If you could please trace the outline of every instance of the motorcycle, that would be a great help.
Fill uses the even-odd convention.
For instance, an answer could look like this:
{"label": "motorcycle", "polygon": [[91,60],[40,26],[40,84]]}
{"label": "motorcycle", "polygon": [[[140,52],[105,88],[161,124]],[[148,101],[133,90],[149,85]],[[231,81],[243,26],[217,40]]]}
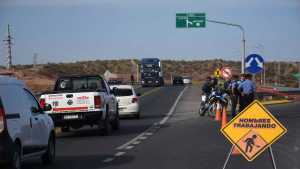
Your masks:
{"label": "motorcycle", "polygon": [[205,116],[203,115],[207,114],[211,116],[214,116],[216,108],[217,108],[217,103],[220,103],[221,106],[224,107],[230,106],[231,104],[230,98],[228,94],[226,93],[222,93],[215,90],[213,90],[209,96],[205,95],[202,95],[201,98],[200,107],[198,112],[200,116]]}

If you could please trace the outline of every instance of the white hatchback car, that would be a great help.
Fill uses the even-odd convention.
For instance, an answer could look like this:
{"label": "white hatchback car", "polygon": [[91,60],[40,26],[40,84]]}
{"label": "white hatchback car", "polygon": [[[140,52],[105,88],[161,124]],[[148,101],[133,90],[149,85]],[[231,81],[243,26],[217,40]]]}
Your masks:
{"label": "white hatchback car", "polygon": [[140,94],[137,94],[135,91],[133,86],[129,85],[114,85],[109,87],[111,87],[111,89],[116,88],[115,91],[115,95],[117,99],[118,103],[119,111],[120,116],[133,115],[134,115],[135,118],[140,118],[139,99]]}
{"label": "white hatchback car", "polygon": [[24,84],[23,82],[14,78],[6,76],[0,76],[0,162],[1,162],[0,166],[4,163],[8,163],[11,169],[20,169],[23,160],[34,157],[41,157],[44,164],[49,164],[53,162],[55,158],[55,133],[53,121],[44,111],[51,109],[51,106],[45,106],[47,108],[41,109],[37,100]]}

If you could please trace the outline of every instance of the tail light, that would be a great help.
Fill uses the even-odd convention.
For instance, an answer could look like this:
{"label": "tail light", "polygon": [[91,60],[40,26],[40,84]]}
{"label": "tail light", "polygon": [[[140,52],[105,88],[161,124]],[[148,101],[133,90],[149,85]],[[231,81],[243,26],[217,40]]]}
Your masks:
{"label": "tail light", "polygon": [[6,126],[5,112],[3,107],[2,106],[1,99],[0,102],[0,133],[1,133],[5,130]]}
{"label": "tail light", "polygon": [[138,102],[138,98],[137,97],[133,97],[135,98],[132,98],[132,103],[134,103]]}
{"label": "tail light", "polygon": [[40,106],[43,110],[44,109],[46,105],[46,102],[44,98],[43,98],[39,100]]}
{"label": "tail light", "polygon": [[102,100],[101,102],[101,97],[99,96],[94,96],[94,104],[95,108],[101,108]]}

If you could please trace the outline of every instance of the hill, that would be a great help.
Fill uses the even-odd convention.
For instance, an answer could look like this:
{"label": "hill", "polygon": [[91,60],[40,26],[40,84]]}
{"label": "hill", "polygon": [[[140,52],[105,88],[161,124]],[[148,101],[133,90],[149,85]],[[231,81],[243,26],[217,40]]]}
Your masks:
{"label": "hill", "polygon": [[[51,63],[40,65],[33,67],[33,65],[15,65],[13,70],[17,74],[18,78],[25,80],[28,85],[35,91],[42,91],[51,89],[56,78],[63,75],[78,74],[102,74],[107,70],[114,73],[121,74],[128,74],[128,80],[131,73],[135,75],[136,69],[131,60],[96,60],[94,61],[83,61],[71,63]],[[177,60],[162,60],[165,81],[166,79],[167,83],[171,78],[172,75],[187,75],[192,76],[193,82],[197,83],[204,80],[207,76],[211,76],[216,68],[227,66],[232,68],[232,69],[235,74],[239,74],[240,70],[240,62],[234,61],[229,61],[218,59],[213,60],[195,60],[191,61]],[[297,80],[292,75],[299,71],[298,63],[289,62],[268,62],[266,65],[266,82],[269,84],[279,83],[284,86],[297,87]],[[261,76],[256,74],[256,81],[260,83]],[[139,60],[134,60],[134,62],[139,64]],[[278,70],[279,64],[280,63],[280,74]]]}

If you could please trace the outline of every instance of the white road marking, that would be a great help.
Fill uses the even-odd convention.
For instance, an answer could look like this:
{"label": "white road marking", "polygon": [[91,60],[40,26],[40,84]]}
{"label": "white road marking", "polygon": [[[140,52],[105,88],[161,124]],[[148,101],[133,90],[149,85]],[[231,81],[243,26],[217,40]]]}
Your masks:
{"label": "white road marking", "polygon": [[141,143],[140,141],[137,141],[132,143],[135,145],[137,145]]}
{"label": "white road marking", "polygon": [[127,146],[126,149],[129,150],[135,147],[133,146]]}
{"label": "white road marking", "polygon": [[161,125],[165,123],[166,123],[166,122],[171,116],[174,112],[177,105],[180,99],[187,88],[186,86],[180,93],[171,108],[167,115],[158,123],[156,122],[151,126],[143,132],[131,140],[124,144],[116,148],[117,150],[128,149],[126,148],[130,146],[129,145],[135,142],[140,139],[145,139],[148,137],[145,138],[145,136],[149,136],[154,134],[149,132],[152,128],[154,126]]}
{"label": "white road marking", "polygon": [[107,158],[101,162],[105,163],[108,163],[114,160],[114,158]]}
{"label": "white road marking", "polygon": [[117,152],[115,155],[115,157],[119,157],[125,154],[125,152]]}
{"label": "white road marking", "polygon": [[186,86],[181,92],[177,98],[175,102],[168,113],[167,116],[166,116],[158,123],[161,125],[165,124],[167,120],[171,117],[174,112],[177,105],[180,99],[187,88]]}
{"label": "white road marking", "polygon": [[146,136],[142,136],[138,138],[140,139],[138,140],[144,140],[148,138]]}
{"label": "white road marking", "polygon": [[143,133],[148,136],[154,135],[153,134],[152,132],[146,132],[148,133]]}

